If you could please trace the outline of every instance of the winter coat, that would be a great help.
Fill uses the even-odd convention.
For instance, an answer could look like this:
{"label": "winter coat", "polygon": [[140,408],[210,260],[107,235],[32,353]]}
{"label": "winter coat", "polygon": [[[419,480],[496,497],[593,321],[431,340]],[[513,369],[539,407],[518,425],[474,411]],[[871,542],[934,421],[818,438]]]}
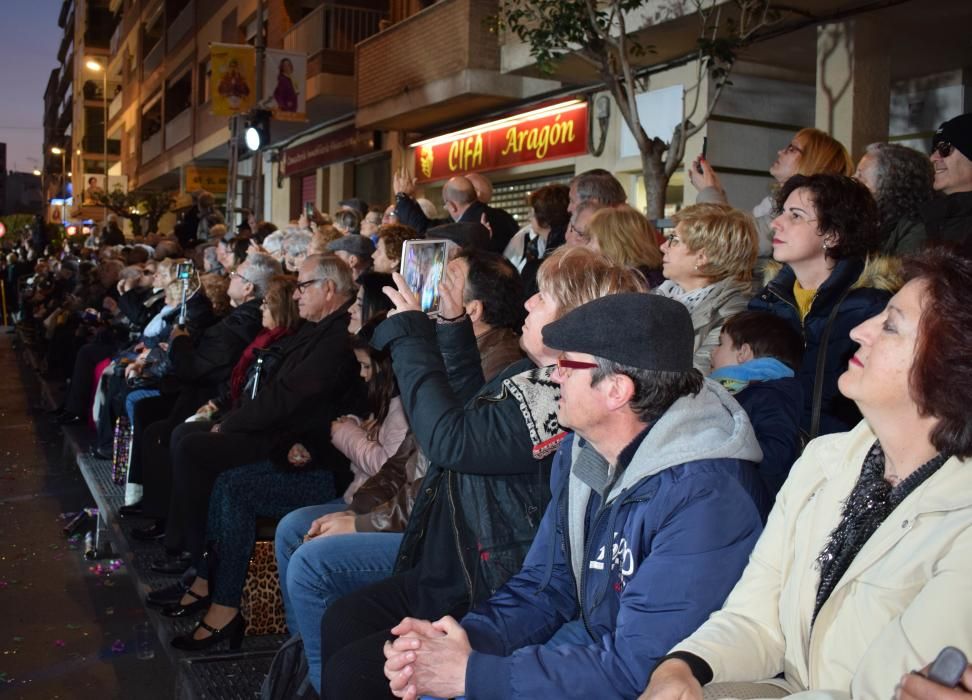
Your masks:
{"label": "winter coat", "polygon": [[966,254],[972,253],[972,241],[970,241],[972,230],[972,192],[962,192],[936,198],[927,203],[919,210],[925,225],[929,244],[948,243],[956,243],[962,246]]}
{"label": "winter coat", "polygon": [[398,533],[404,531],[427,466],[427,460],[421,457],[414,435],[410,432],[405,438],[395,454],[387,460],[380,470],[357,489],[348,507],[355,514],[355,531],[360,532],[381,532]]}
{"label": "winter coat", "polygon": [[836,380],[846,370],[848,361],[859,346],[848,335],[854,327],[882,311],[899,284],[895,262],[886,258],[878,258],[867,263],[858,259],[838,260],[827,280],[821,285],[806,317],[801,321],[793,290],[795,274],[789,266],[769,268],[769,272],[778,271],[769,283],[749,303],[749,309],[771,312],[789,321],[804,340],[804,355],[797,376],[801,381],[804,405],[801,420],[801,430],[810,433],[814,383],[821,340],[834,307],[843,296],[832,327],[825,351],[819,435],[849,430],[861,417],[855,405],[839,393]]}
{"label": "winter coat", "polygon": [[731,279],[725,279],[714,283],[712,291],[690,312],[695,336],[693,363],[695,368],[707,376],[711,370],[710,356],[714,348],[718,346],[722,327],[727,318],[746,309],[752,294],[750,283]]}
{"label": "winter coat", "polygon": [[972,463],[954,457],[904,499],[867,541],[820,610],[811,629],[810,622],[820,579],[816,560],[840,520],[844,501],[858,480],[864,460],[876,437],[864,421],[848,433],[822,437],[810,443],[782,488],[762,536],[741,579],[721,610],[674,649],[701,657],[710,667],[716,682],[780,678],[770,681],[795,693],[809,689],[831,691],[829,697],[890,698],[902,674],[929,664],[945,644],[972,650],[972,598],[967,594],[972,576],[972,490],[970,486]]}
{"label": "winter coat", "polygon": [[344,489],[351,481],[347,458],[334,447],[330,439],[330,423],[340,415],[358,414],[366,410],[366,392],[347,331],[349,302],[317,323],[305,322],[297,333],[282,340],[283,355],[273,376],[262,386],[254,399],[245,394],[240,406],[226,414],[219,424],[221,433],[247,433],[250,437],[261,437],[269,447],[273,461],[280,466],[288,467],[287,452],[294,443],[302,443],[313,457],[309,468],[326,468],[335,472],[336,489]]}
{"label": "winter coat", "polygon": [[925,246],[927,238],[925,224],[920,220],[908,218],[901,218],[888,231],[882,246],[881,253],[887,255],[903,255],[917,252]]}
{"label": "winter coat", "polygon": [[[679,398],[651,428],[607,494],[606,501],[579,477],[596,453],[590,445],[572,435],[559,448],[550,484],[554,496],[522,569],[495,596],[461,620],[473,649],[465,674],[468,700],[511,698],[634,698],[645,688],[651,670],[681,636],[696,629],[722,603],[740,575],[763,526],[754,502],[755,463],[761,454],[747,416],[723,388],[708,380],[698,395]],[[569,644],[552,648],[542,646],[563,625],[579,617],[590,636],[586,644]]]}
{"label": "winter coat", "polygon": [[761,483],[760,496],[757,503],[764,521],[772,508],[775,498],[801,452],[800,420],[803,404],[803,391],[799,380],[793,376],[766,381],[754,381],[733,396],[747,413],[763,454],[757,470]]}
{"label": "winter coat", "polygon": [[372,476],[378,473],[387,460],[395,454],[409,431],[409,425],[404,413],[400,398],[396,396],[391,398],[387,414],[379,427],[377,437],[372,440],[365,429],[355,420],[343,421],[331,429],[331,439],[335,447],[349,459],[353,478],[343,496],[345,501],[349,503],[355,491]]}
{"label": "winter coat", "polygon": [[549,380],[549,368],[535,369],[527,359],[510,366],[484,385],[478,350],[469,324],[437,324],[420,312],[404,312],[387,319],[375,331],[372,344],[380,350],[389,350],[406,415],[429,466],[407,525],[396,563],[397,572],[419,567],[419,597],[414,615],[433,620],[449,611],[489,597],[519,567],[534,536],[549,497],[548,478],[552,456],[542,448],[560,431],[556,419],[557,386]]}

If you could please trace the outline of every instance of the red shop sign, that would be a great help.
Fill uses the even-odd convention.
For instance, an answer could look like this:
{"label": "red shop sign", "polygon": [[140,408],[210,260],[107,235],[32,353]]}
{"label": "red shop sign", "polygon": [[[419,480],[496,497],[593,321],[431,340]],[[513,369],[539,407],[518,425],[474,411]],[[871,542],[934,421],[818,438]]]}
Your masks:
{"label": "red shop sign", "polygon": [[436,180],[467,172],[497,169],[587,154],[588,105],[586,101],[572,101],[550,106],[413,144],[415,148],[415,171],[417,181]]}

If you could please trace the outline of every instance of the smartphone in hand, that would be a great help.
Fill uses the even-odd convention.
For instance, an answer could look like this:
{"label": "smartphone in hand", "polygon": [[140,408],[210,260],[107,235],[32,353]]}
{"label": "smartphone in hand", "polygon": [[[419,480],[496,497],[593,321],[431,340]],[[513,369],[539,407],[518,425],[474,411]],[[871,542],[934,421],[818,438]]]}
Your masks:
{"label": "smartphone in hand", "polygon": [[[707,157],[707,149],[708,137],[704,135],[701,156],[701,160],[705,160]],[[703,170],[701,164],[697,162],[696,166],[696,170],[699,174],[703,174]]]}
{"label": "smartphone in hand", "polygon": [[948,646],[943,648],[927,672],[927,678],[939,684],[952,689],[958,685],[968,664],[965,654],[955,647]]}

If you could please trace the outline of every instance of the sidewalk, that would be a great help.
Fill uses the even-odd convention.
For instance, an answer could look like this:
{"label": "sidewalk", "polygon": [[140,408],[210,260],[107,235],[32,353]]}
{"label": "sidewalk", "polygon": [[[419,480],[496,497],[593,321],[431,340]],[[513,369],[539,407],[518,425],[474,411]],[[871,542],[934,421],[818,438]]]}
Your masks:
{"label": "sidewalk", "polygon": [[167,656],[155,640],[155,658],[146,662],[135,657],[133,625],[148,618],[124,565],[118,560],[87,561],[83,557],[83,534],[72,541],[62,535],[63,515],[94,504],[72,458],[66,460],[59,430],[40,408],[40,390],[33,372],[20,364],[12,346],[12,336],[0,332],[0,696],[14,698],[135,698],[149,700],[173,697],[175,672]]}

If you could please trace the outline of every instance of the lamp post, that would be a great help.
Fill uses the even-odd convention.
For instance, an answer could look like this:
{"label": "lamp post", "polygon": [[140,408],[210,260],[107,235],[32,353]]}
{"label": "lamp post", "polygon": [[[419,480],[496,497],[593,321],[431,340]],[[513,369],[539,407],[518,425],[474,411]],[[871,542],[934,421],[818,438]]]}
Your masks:
{"label": "lamp post", "polygon": [[[108,172],[109,168],[108,161],[108,141],[107,137],[108,121],[108,87],[107,64],[103,65],[93,59],[88,59],[85,64],[88,69],[96,72],[101,72],[103,79],[103,103],[104,107],[103,128],[103,153],[105,178],[104,185],[104,190],[106,197],[108,192]],[[105,206],[103,215],[105,224],[107,226],[107,206]]]}
{"label": "lamp post", "polygon": [[67,175],[66,166],[66,150],[59,147],[51,147],[50,152],[54,155],[60,155],[62,168],[61,169],[60,177],[62,208],[62,224],[66,224],[66,179]]}

